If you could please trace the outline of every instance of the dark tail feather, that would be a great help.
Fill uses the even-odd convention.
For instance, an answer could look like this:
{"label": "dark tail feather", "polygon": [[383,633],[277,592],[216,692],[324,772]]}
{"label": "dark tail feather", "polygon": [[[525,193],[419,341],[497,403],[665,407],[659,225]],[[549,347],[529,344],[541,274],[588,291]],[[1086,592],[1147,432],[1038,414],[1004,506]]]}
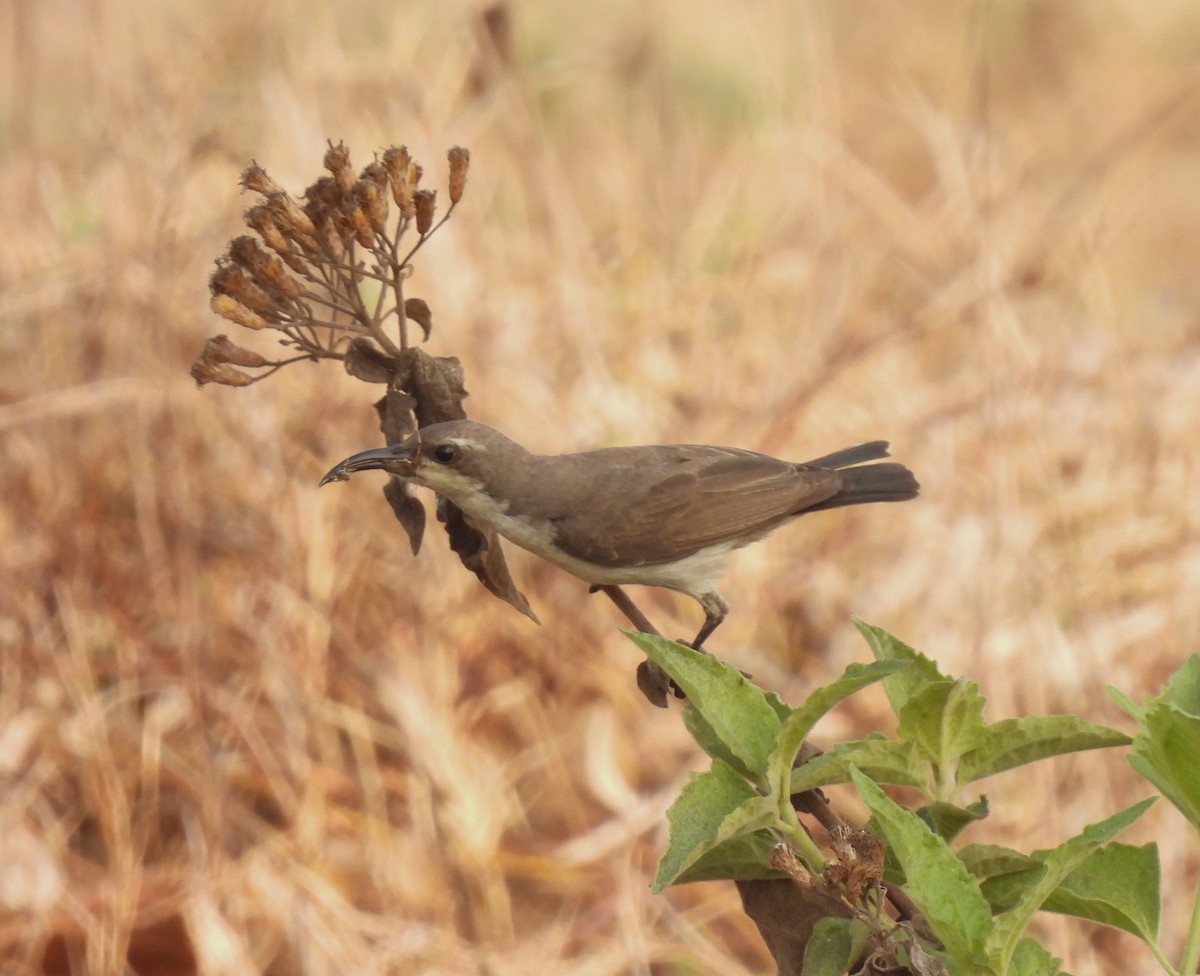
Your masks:
{"label": "dark tail feather", "polygon": [[874,441],[853,447],[847,448],[822,457],[802,463],[801,467],[814,468],[841,468],[867,461],[875,461],[889,456],[887,441]]}
{"label": "dark tail feather", "polygon": [[813,511],[866,503],[903,501],[916,497],[919,491],[919,485],[911,471],[901,464],[893,462],[855,466],[865,461],[874,461],[888,456],[888,442],[876,441],[845,449],[807,463],[803,467],[839,469],[844,483],[842,489],[835,495],[807,509]]}

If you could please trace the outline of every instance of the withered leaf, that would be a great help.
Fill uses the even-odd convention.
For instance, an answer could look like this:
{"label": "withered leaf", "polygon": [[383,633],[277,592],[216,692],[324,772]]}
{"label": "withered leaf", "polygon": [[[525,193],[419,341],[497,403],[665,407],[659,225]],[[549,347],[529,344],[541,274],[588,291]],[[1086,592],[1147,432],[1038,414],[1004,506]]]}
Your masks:
{"label": "withered leaf", "polygon": [[380,420],[380,428],[388,445],[397,444],[411,435],[416,429],[413,412],[416,402],[412,396],[403,390],[392,386],[388,390],[384,397],[377,401],[374,405]]}
{"label": "withered leaf", "polygon": [[394,475],[388,479],[383,490],[385,497],[389,503],[395,516],[406,532],[414,556],[418,554],[421,546],[426,520],[425,508],[417,497],[411,485]]}
{"label": "withered leaf", "polygon": [[437,510],[439,520],[445,525],[452,550],[457,554],[464,565],[474,573],[488,590],[540,625],[540,620],[514,582],[508,569],[497,533],[489,526],[479,526],[452,503],[439,497]]}
{"label": "withered leaf", "polygon": [[421,328],[426,342],[430,338],[432,330],[432,317],[430,308],[424,300],[419,298],[407,298],[404,304],[405,315],[409,319],[416,322]]}
{"label": "withered leaf", "polygon": [[462,402],[468,395],[464,385],[465,375],[460,361],[455,357],[432,357],[417,347],[406,350],[399,382],[416,400],[415,410],[419,426],[423,427],[436,423],[466,418]]}
{"label": "withered leaf", "polygon": [[386,383],[390,382],[398,364],[391,357],[379,350],[371,340],[359,336],[351,342],[344,361],[344,367],[351,376],[370,383]]}
{"label": "withered leaf", "polygon": [[848,907],[818,889],[801,887],[788,878],[735,881],[745,911],[755,923],[775,962],[780,976],[801,976],[805,950],[818,920],[827,917],[850,918],[852,913]]}

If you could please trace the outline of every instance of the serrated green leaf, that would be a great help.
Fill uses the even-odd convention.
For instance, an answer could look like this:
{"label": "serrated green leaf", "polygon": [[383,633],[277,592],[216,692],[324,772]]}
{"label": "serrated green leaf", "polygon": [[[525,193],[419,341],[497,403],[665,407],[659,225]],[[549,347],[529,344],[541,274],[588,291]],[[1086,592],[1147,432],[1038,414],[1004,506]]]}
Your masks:
{"label": "serrated green leaf", "polygon": [[1061,960],[1055,957],[1040,944],[1030,938],[1022,938],[1018,943],[1005,973],[1009,976],[1058,976],[1061,972]]}
{"label": "serrated green leaf", "polygon": [[993,844],[971,844],[958,850],[957,855],[974,877],[981,881],[1014,873],[1020,873],[1033,867],[1040,871],[1043,866],[1029,855],[1013,849]]}
{"label": "serrated green leaf", "polygon": [[629,631],[623,632],[664,670],[686,695],[691,706],[699,712],[714,736],[741,767],[759,781],[765,775],[767,759],[775,743],[781,723],[780,716],[764,692],[746,680],[740,672],[712,656],[659,636]]}
{"label": "serrated green leaf", "polygon": [[1183,713],[1193,718],[1200,718],[1200,655],[1192,654],[1172,677],[1158,699],[1173,706]]}
{"label": "serrated green leaf", "polygon": [[972,874],[980,881],[980,887],[995,916],[1013,908],[1024,895],[1043,875],[1046,869],[1044,863],[1022,853],[994,845],[971,845],[959,851],[959,856]]}
{"label": "serrated green leaf", "polygon": [[856,919],[826,917],[819,920],[814,926],[805,950],[801,976],[844,976],[863,953],[870,931],[869,927]]}
{"label": "serrated green leaf", "polygon": [[776,743],[768,759],[767,778],[771,794],[783,803],[789,803],[792,792],[790,787],[792,767],[801,746],[819,719],[838,703],[863,688],[905,668],[907,664],[897,661],[881,661],[866,665],[854,663],[849,665],[837,680],[812,692],[801,707],[795,709],[780,729]]}
{"label": "serrated green leaf", "polygon": [[1125,733],[1069,715],[1048,715],[1001,720],[986,727],[986,734],[977,747],[963,755],[958,765],[956,777],[959,788],[1002,771],[1056,755],[1128,744],[1131,740]]}
{"label": "serrated green leaf", "polygon": [[670,832],[667,848],[660,859],[653,889],[657,892],[668,886],[713,846],[723,822],[746,801],[759,796],[747,782],[732,768],[719,760],[714,760],[711,770],[693,775],[667,812]]}
{"label": "serrated green leaf", "polygon": [[936,799],[949,799],[954,773],[959,757],[978,746],[984,739],[986,726],[983,717],[984,700],[975,684],[964,679],[953,681],[933,681],[911,696],[900,711],[897,737],[902,741],[916,741],[922,754],[934,767]]}
{"label": "serrated green leaf", "polygon": [[910,662],[910,667],[884,682],[884,686],[894,713],[898,715],[908,700],[931,682],[952,680],[940,673],[935,663],[883,629],[869,624],[856,617],[852,617],[852,621],[867,641],[877,660],[902,660]]}
{"label": "serrated green leaf", "polygon": [[917,756],[917,746],[913,743],[903,743],[874,734],[866,739],[838,744],[829,751],[815,757],[792,771],[790,789],[793,794],[827,785],[849,782],[848,768],[852,765],[878,783],[924,788],[927,784],[925,766]]}
{"label": "serrated green leaf", "polygon": [[970,824],[985,818],[989,812],[987,797],[982,795],[979,800],[965,808],[945,801],[936,801],[918,809],[916,813],[927,826],[946,841],[951,841]]}
{"label": "serrated green leaf", "polygon": [[786,877],[781,872],[773,870],[768,866],[772,851],[779,843],[777,836],[765,829],[748,834],[744,834],[718,844],[689,865],[671,884],[676,885],[712,880],[749,880]]}
{"label": "serrated green leaf", "polygon": [[1154,800],[1149,799],[1086,828],[1077,836],[1050,850],[1039,852],[1036,858],[1045,864],[1045,873],[1023,893],[1016,904],[997,918],[988,940],[988,959],[1000,974],[1008,972],[1010,963],[1029,921],[1067,876],[1096,850],[1140,817]]}
{"label": "serrated green leaf", "polygon": [[1042,906],[1044,910],[1086,919],[1126,931],[1151,944],[1157,943],[1161,905],[1160,870],[1157,846],[1153,843],[1138,847],[1113,842],[1097,850],[1070,873]]}
{"label": "serrated green leaf", "polygon": [[698,709],[688,703],[682,708],[681,717],[685,727],[702,750],[713,759],[718,759],[726,763],[747,779],[753,779],[753,774],[743,762],[729,750],[718,734],[707,721]]}
{"label": "serrated green leaf", "polygon": [[1171,703],[1159,700],[1146,707],[1139,732],[1133,741],[1134,754],[1128,757],[1133,768],[1157,787],[1167,798],[1196,828],[1200,830],[1200,720]]}
{"label": "serrated green leaf", "polygon": [[889,850],[902,865],[906,879],[905,891],[922,912],[928,925],[958,966],[968,970],[983,963],[983,954],[992,926],[991,911],[975,880],[945,842],[926,827],[914,814],[895,803],[878,786],[856,769],[851,769],[851,775],[860,796],[870,809]]}

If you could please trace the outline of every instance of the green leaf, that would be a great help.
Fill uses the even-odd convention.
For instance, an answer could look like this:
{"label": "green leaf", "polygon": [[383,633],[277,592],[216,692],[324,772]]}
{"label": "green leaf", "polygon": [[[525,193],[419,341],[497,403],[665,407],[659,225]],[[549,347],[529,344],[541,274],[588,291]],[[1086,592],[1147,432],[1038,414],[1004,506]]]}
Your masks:
{"label": "green leaf", "polygon": [[876,733],[866,739],[839,744],[829,751],[815,757],[792,771],[790,789],[793,794],[823,786],[850,781],[849,767],[854,766],[878,783],[924,788],[927,784],[925,765],[918,759],[916,744],[886,739]]}
{"label": "green leaf", "polygon": [[867,925],[856,919],[827,917],[819,920],[814,926],[805,950],[801,976],[844,976],[863,953],[870,931]]}
{"label": "green leaf", "polygon": [[1151,944],[1157,943],[1161,908],[1159,856],[1154,843],[1138,847],[1113,842],[1097,850],[1068,875],[1042,906],[1044,910],[1086,919],[1126,931]]}
{"label": "green leaf", "polygon": [[766,829],[747,834],[742,834],[720,843],[703,853],[669,884],[676,885],[713,880],[749,880],[786,877],[781,872],[773,870],[768,866],[772,851],[779,843],[777,836]]}
{"label": "green leaf", "polygon": [[710,655],[696,651],[686,645],[655,635],[624,631],[627,636],[664,670],[686,695],[691,706],[697,710],[710,730],[714,740],[720,742],[727,754],[735,758],[739,767],[758,780],[765,774],[768,756],[774,745],[781,722],[780,716],[765,693],[745,679],[740,672]]}
{"label": "green leaf", "polygon": [[884,686],[894,712],[897,716],[911,698],[932,682],[950,680],[939,672],[935,663],[886,631],[866,623],[854,616],[852,620],[867,641],[877,660],[901,660],[910,662],[910,667],[885,681]]}
{"label": "green leaf", "polygon": [[746,801],[760,797],[750,785],[732,768],[719,760],[714,760],[711,770],[693,775],[667,812],[670,829],[668,846],[659,863],[652,890],[659,892],[672,883],[715,845],[722,824]]}
{"label": "green leaf", "polygon": [[995,916],[1013,908],[1024,895],[1042,876],[1046,869],[1044,863],[1026,854],[996,845],[970,845],[957,852],[968,869],[980,882],[981,889]]}
{"label": "green leaf", "polygon": [[1028,938],[1021,938],[1017,944],[1006,972],[1007,976],[1058,976],[1061,972],[1061,960],[1055,957],[1036,941]]}
{"label": "green leaf", "polygon": [[1002,720],[988,726],[986,735],[976,747],[961,758],[957,771],[957,781],[959,788],[999,772],[1056,755],[1128,744],[1132,740],[1124,733],[1068,715],[1049,715]]}
{"label": "green leaf", "polygon": [[1000,973],[1007,973],[1018,944],[1030,920],[1068,875],[1102,845],[1141,816],[1154,800],[1150,799],[1084,829],[1080,834],[1051,850],[1039,852],[1036,858],[1044,863],[1046,870],[1021,896],[1015,905],[996,919],[995,925],[988,939],[988,958]]}
{"label": "green leaf", "polygon": [[851,774],[860,796],[870,809],[890,851],[900,863],[907,879],[905,890],[921,911],[928,925],[957,965],[966,970],[980,965],[992,925],[991,911],[977,884],[943,839],[932,833],[916,815],[896,804],[875,783],[853,768]]}
{"label": "green leaf", "polygon": [[1184,815],[1196,828],[1200,829],[1200,656],[1192,655],[1171,678],[1163,691],[1140,708],[1114,690],[1110,690],[1117,702],[1139,720],[1140,729],[1133,742],[1133,755],[1128,758],[1133,768],[1155,785]]}
{"label": "green leaf", "polygon": [[962,807],[945,801],[936,801],[925,806],[916,811],[917,815],[937,834],[947,841],[951,841],[971,823],[984,819],[989,814],[989,807],[986,795],[981,797],[976,802],[966,807]]}
{"label": "green leaf", "polygon": [[976,684],[965,679],[951,680],[932,681],[911,696],[899,712],[898,738],[902,741],[916,741],[923,755],[933,764],[936,781],[936,799],[947,799],[952,793],[953,774],[960,756],[978,746],[984,739],[986,725],[983,718],[984,701]]}
{"label": "green leaf", "polygon": [[790,803],[792,766],[805,739],[820,718],[841,701],[865,687],[908,666],[902,661],[881,661],[866,665],[854,663],[849,665],[837,680],[811,693],[801,707],[795,709],[780,729],[776,743],[768,759],[767,778],[771,794],[781,802]]}

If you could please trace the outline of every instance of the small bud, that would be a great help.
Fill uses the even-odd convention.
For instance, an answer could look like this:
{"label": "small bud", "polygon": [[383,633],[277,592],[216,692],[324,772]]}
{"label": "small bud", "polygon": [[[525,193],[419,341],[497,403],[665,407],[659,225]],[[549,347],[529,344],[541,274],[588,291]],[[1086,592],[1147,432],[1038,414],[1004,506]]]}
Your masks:
{"label": "small bud", "polygon": [[422,235],[428,233],[431,228],[436,207],[436,191],[428,190],[417,190],[413,197],[416,214],[416,224],[418,232]]}
{"label": "small bud", "polygon": [[325,167],[331,172],[341,192],[345,193],[349,192],[355,181],[351,165],[349,150],[343,142],[339,142],[335,147],[330,141],[330,147],[325,154],[323,162]]}
{"label": "small bud", "polygon": [[234,386],[248,386],[255,382],[255,377],[245,373],[229,365],[210,362],[202,356],[193,363],[190,373],[200,387],[210,383]]}
{"label": "small bud", "polygon": [[222,334],[210,338],[206,343],[200,359],[214,364],[229,363],[234,365],[252,368],[263,367],[269,365],[269,361],[256,352],[237,345]]}
{"label": "small bud", "polygon": [[265,196],[274,193],[283,192],[282,188],[271,179],[265,170],[256,161],[252,161],[243,172],[241,178],[241,186],[245,189],[251,190]]}
{"label": "small bud", "polygon": [[257,330],[267,327],[267,321],[241,304],[228,294],[215,294],[211,300],[210,305],[213,312],[234,323],[253,330]]}
{"label": "small bud", "polygon": [[457,204],[461,198],[464,191],[470,159],[469,150],[461,147],[452,147],[447,154],[449,162],[449,197],[452,204]]}
{"label": "small bud", "polygon": [[391,184],[393,200],[405,219],[411,219],[414,215],[414,209],[411,186],[408,177],[411,158],[406,147],[393,147],[386,150],[383,157],[383,164]]}

